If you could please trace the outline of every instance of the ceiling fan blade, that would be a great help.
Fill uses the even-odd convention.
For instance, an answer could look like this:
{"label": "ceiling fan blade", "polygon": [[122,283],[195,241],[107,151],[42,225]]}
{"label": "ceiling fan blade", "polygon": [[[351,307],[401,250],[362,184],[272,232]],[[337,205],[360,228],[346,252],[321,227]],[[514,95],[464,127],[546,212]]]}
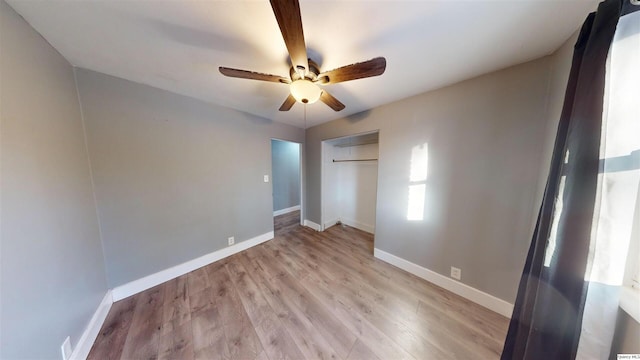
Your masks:
{"label": "ceiling fan blade", "polygon": [[320,100],[330,107],[335,111],[340,111],[344,109],[345,105],[343,104],[325,90],[324,89],[320,97]]}
{"label": "ceiling fan blade", "polygon": [[317,82],[324,84],[333,84],[341,82],[364,78],[376,76],[383,74],[386,68],[386,59],[383,57],[379,57],[366,61],[345,66],[319,74]]}
{"label": "ceiling fan blade", "polygon": [[282,83],[289,84],[290,80],[287,78],[280,76],[249,71],[224,67],[219,67],[219,71],[224,75],[230,77],[249,79],[256,80]]}
{"label": "ceiling fan blade", "polygon": [[279,26],[293,65],[298,71],[302,71],[306,74],[309,68],[303,31],[300,8],[298,0],[270,0],[273,11]]}
{"label": "ceiling fan blade", "polygon": [[289,111],[294,104],[295,104],[296,100],[290,93],[284,102],[279,109],[279,111]]}

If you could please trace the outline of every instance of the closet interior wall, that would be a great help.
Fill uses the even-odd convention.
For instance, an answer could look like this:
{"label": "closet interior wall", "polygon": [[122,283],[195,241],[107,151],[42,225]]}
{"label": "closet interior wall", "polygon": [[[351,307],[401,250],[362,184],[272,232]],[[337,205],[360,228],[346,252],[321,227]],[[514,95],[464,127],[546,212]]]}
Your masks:
{"label": "closet interior wall", "polygon": [[324,229],[332,226],[339,222],[362,230],[371,233],[375,232],[375,219],[378,167],[378,142],[359,145],[353,145],[345,144],[344,138],[331,141],[327,141],[325,145],[325,185],[323,189],[325,193],[325,204]]}

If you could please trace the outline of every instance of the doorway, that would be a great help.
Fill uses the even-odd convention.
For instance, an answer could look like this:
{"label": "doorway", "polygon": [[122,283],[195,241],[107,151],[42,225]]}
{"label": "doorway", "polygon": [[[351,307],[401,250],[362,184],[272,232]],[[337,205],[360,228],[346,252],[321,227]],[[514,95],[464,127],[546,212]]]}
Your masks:
{"label": "doorway", "polygon": [[271,144],[272,166],[272,187],[273,203],[274,231],[276,234],[286,232],[300,225],[301,221],[302,190],[301,181],[302,172],[301,171],[301,144],[293,142],[277,139],[272,139]]}
{"label": "doorway", "polygon": [[375,227],[377,192],[379,131],[372,132],[322,141],[322,184],[321,188],[322,202],[321,231],[337,224],[344,224],[372,234],[375,234]]}

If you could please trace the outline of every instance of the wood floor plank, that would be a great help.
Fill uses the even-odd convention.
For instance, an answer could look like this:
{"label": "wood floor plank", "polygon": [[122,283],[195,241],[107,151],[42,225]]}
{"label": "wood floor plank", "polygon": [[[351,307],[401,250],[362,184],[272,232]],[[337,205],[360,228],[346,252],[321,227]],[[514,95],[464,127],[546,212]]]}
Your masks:
{"label": "wood floor plank", "polygon": [[[474,347],[470,349],[464,346],[444,329],[436,323],[422,323],[416,320],[416,307],[413,303],[405,304],[397,302],[391,303],[386,303],[382,300],[390,298],[388,294],[379,292],[360,281],[353,280],[349,273],[335,270],[333,266],[316,266],[317,271],[310,274],[317,286],[323,286],[333,291],[338,298],[338,301],[357,311],[373,325],[418,358],[425,353],[442,355],[447,354],[457,358],[467,358],[482,354],[484,359],[493,354],[480,347]],[[296,256],[292,252],[284,256]]]}
{"label": "wood floor plank", "polygon": [[298,225],[299,211],[274,218],[275,232],[274,239],[217,262],[211,264],[114,304],[89,355],[88,359],[241,359],[245,360],[312,359],[451,359],[470,358],[499,359],[508,324],[507,319],[480,306],[373,257],[373,235],[340,224],[320,233]]}
{"label": "wood floor plank", "polygon": [[[409,295],[420,297],[420,303],[427,304],[438,311],[448,313],[447,317],[453,317],[464,326],[457,328],[459,332],[454,332],[457,336],[452,337],[459,338],[464,333],[468,334],[467,339],[473,339],[473,342],[463,342],[468,345],[474,343],[482,348],[473,347],[473,351],[478,351],[479,354],[484,354],[486,358],[494,358],[496,352],[500,352],[508,323],[507,319],[445,290],[433,285],[425,286],[423,280],[405,272],[400,271],[384,263],[377,264],[375,259],[369,260],[365,258],[361,263],[365,264],[368,271],[375,270],[377,276],[369,277],[384,288],[383,280],[388,279],[389,285],[396,289],[391,293],[401,293],[403,287],[413,294],[404,293],[403,299]],[[325,244],[335,248],[351,242],[348,236],[344,234],[337,236],[331,236]],[[413,319],[419,322],[423,320],[420,316],[405,319]],[[336,256],[340,257],[345,251],[340,251]],[[362,254],[352,256],[362,259]],[[352,233],[360,231],[351,228]],[[366,284],[371,283],[363,280],[361,283]],[[405,283],[402,287],[397,285]],[[415,321],[408,324],[414,325]],[[471,332],[467,331],[472,328]]]}
{"label": "wood floor plank", "polygon": [[[265,278],[263,273],[255,273],[256,280],[260,283],[261,292],[268,303],[270,307],[274,311],[278,318],[297,346],[307,359],[338,359],[340,358],[329,342],[320,333],[309,318],[300,310],[286,301],[283,297],[285,292],[278,287],[271,284],[269,280]],[[248,282],[254,282],[250,278]]]}
{"label": "wood floor plank", "polygon": [[263,351],[261,343],[236,291],[226,267],[206,266],[211,285],[212,293],[215,299],[215,303],[220,313],[229,352],[232,359],[254,359]]}
{"label": "wood floor plank", "polygon": [[[501,333],[504,326],[509,321],[504,317],[432,284],[427,283],[414,275],[403,271],[399,271],[393,266],[371,257],[364,252],[353,252],[354,256],[359,259],[360,263],[367,266],[370,270],[375,271],[381,279],[388,279],[396,284],[401,285],[420,297],[427,297],[434,304],[444,303],[446,309],[451,309],[451,305],[457,307],[456,311],[463,311],[465,316],[475,320],[487,330],[497,333]],[[343,231],[339,231],[334,227],[327,232],[332,236],[327,236],[327,241],[322,244],[334,247],[338,245],[357,247],[358,242],[354,238],[360,236],[361,231],[357,229],[346,227]],[[362,236],[369,236],[365,232]]]}
{"label": "wood floor plank", "polygon": [[158,359],[164,360],[185,359],[193,359],[195,354],[194,354],[192,334],[192,325],[189,316],[189,321],[172,326],[171,331],[165,332],[160,336],[158,354]]}
{"label": "wood floor plank", "polygon": [[300,223],[300,211],[299,210],[291,212],[278,216],[274,216],[274,228],[276,231],[276,233],[285,233],[295,229],[299,227]]}
{"label": "wood floor plank", "polygon": [[[458,326],[454,336],[447,335],[452,332],[446,330],[442,331],[438,328],[433,329],[429,322],[424,322],[422,318],[413,313],[398,311],[403,308],[393,307],[395,315],[408,327],[415,333],[419,333],[428,338],[433,338],[435,342],[441,350],[454,356],[460,356],[467,357],[472,353],[482,355],[483,358],[496,358],[496,352],[501,352],[501,345],[494,346],[490,343],[500,343],[497,341],[491,341],[486,339],[486,334],[482,331],[468,331],[468,325]],[[365,290],[368,284],[374,283],[384,289],[384,284],[381,284],[379,280],[385,277],[368,277],[369,281],[365,278],[361,278],[356,282],[351,282],[355,286],[360,283],[360,290]],[[488,310],[479,308],[477,313],[467,314],[465,323],[472,321],[478,321],[475,316],[478,313],[482,313]],[[443,290],[439,289],[433,289],[437,294],[438,303],[442,300],[442,296],[438,293]],[[460,335],[466,334],[466,339],[471,341],[460,341]],[[495,337],[502,339],[504,336],[504,330]],[[344,274],[351,274],[355,272],[346,269]],[[338,261],[333,265],[341,266],[342,262]],[[408,298],[409,294],[405,294],[402,298]],[[392,294],[397,291],[391,291],[386,294]],[[506,329],[506,323],[503,323],[503,329]],[[448,323],[451,325],[459,325],[455,323]],[[412,339],[410,337],[402,339]],[[391,276],[386,277],[391,279]]]}
{"label": "wood floor plank", "polygon": [[137,297],[136,307],[133,319],[123,349],[121,359],[158,359],[159,339],[162,327],[164,291],[163,284],[162,284],[141,293]]}
{"label": "wood floor plank", "polygon": [[325,307],[329,308],[337,317],[343,319],[345,325],[363,341],[376,355],[382,359],[415,359],[407,351],[394,342],[386,335],[372,325],[358,313],[339,301],[331,290],[316,286],[308,277],[302,281],[307,282],[306,287],[311,293],[322,301]]}
{"label": "wood floor plank", "polygon": [[269,260],[268,252],[263,248],[256,249],[261,255],[254,260],[260,264],[266,276],[265,281],[270,287],[271,292],[275,294],[280,294],[280,298],[291,309],[295,309],[301,311],[304,315],[313,325],[316,330],[326,339],[341,358],[346,357],[356,340],[355,334],[348,329],[342,321],[328,310],[309,292],[300,283],[292,274],[288,273],[287,269],[277,262]]}
{"label": "wood floor plank", "polygon": [[[322,272],[327,270],[331,272],[338,272],[339,281],[350,287],[355,287],[360,291],[366,291],[370,292],[374,300],[384,306],[394,309],[396,316],[411,318],[415,316],[419,299],[411,294],[395,287],[388,282],[378,278],[356,266],[349,265],[344,263],[343,259],[333,259],[329,257],[324,257],[326,249],[314,248],[315,244],[311,244],[309,249],[305,247],[296,247],[292,248],[294,255],[298,257],[299,261],[310,266],[318,272]],[[330,278],[336,276],[324,274]],[[322,260],[318,261],[319,256],[323,256]],[[315,255],[316,260],[312,259]]]}
{"label": "wood floor plank", "polygon": [[278,318],[274,316],[267,316],[256,329],[258,335],[261,339],[263,347],[267,355],[270,360],[293,360],[306,359],[286,330],[282,326]]}
{"label": "wood floor plank", "polygon": [[460,346],[466,348],[470,352],[484,359],[496,359],[500,358],[503,343],[485,333],[478,331],[469,325],[466,319],[461,320],[451,317],[434,307],[427,306],[421,301],[416,316],[412,325],[419,329],[429,326],[429,324],[439,324],[444,331],[445,335],[456,340],[453,346]]}
{"label": "wood floor plank", "polygon": [[120,358],[127,335],[132,322],[137,299],[134,295],[113,304],[88,356],[88,360],[116,359]]}
{"label": "wood floor plank", "polygon": [[209,287],[202,290],[189,295],[189,300],[190,310],[192,314],[202,311],[211,309],[216,306],[215,301],[215,297],[212,289],[213,288]]}
{"label": "wood floor plank", "polygon": [[191,313],[189,301],[188,289],[187,285],[188,283],[187,276],[184,275],[166,282],[164,285],[165,294],[164,295],[163,318],[163,322],[162,333],[165,334],[171,332],[176,328],[180,327],[187,323],[189,323],[191,319],[190,314]]}
{"label": "wood floor plank", "polygon": [[[351,332],[367,338],[363,341],[368,341],[370,345],[376,348],[383,358],[389,358],[391,355],[394,358],[413,358],[411,355],[398,346],[382,332],[373,326],[365,319],[353,311],[354,309],[346,306],[341,302],[335,299],[332,289],[325,289],[324,295],[331,293],[331,299],[335,301],[336,311],[335,316],[342,319],[346,315],[354,321],[347,321],[346,324],[357,323],[359,326],[352,326]],[[278,272],[272,277],[278,277],[282,279],[287,279],[286,268],[273,262],[265,266],[271,266]],[[312,294],[318,294],[319,284],[316,283],[310,286],[303,287]],[[292,288],[292,294],[301,294],[305,292],[299,288]],[[341,356],[346,358],[353,345],[353,341],[350,347]],[[304,286],[309,277],[300,281]],[[315,296],[322,299],[323,295]],[[264,247],[262,251],[267,251]],[[257,261],[262,261],[259,257]]]}
{"label": "wood floor plank", "polygon": [[210,284],[206,270],[203,268],[199,268],[187,274],[188,282],[188,286],[191,290],[190,294],[194,294],[207,288],[211,285]]}
{"label": "wood floor plank", "polygon": [[[228,268],[232,279],[235,279],[236,288],[240,287],[242,290],[238,290],[248,315],[253,323],[257,334],[260,339],[264,353],[257,356],[266,357],[272,360],[277,359],[303,359],[305,358],[288,331],[285,329],[280,320],[269,304],[265,297],[269,295],[268,291],[265,291],[264,284],[257,282],[261,277],[254,279],[252,275],[256,276],[260,274],[260,267],[246,251],[233,257],[229,262],[227,268]],[[257,313],[261,310],[260,314]]]}
{"label": "wood floor plank", "polygon": [[270,360],[267,355],[265,351],[264,351],[258,355],[255,360]]}
{"label": "wood floor plank", "polygon": [[[357,312],[372,325],[402,347],[415,357],[420,358],[422,354],[444,355],[443,351],[436,345],[433,332],[439,332],[435,326],[429,333],[421,332],[410,328],[398,317],[390,312],[384,307],[377,304],[374,298],[361,291],[355,291],[362,288],[353,288],[348,281],[346,285],[339,280],[349,276],[346,274],[337,272],[333,273],[325,269],[319,269],[318,273],[310,274],[308,278],[302,280],[303,285],[309,282],[312,287],[323,287],[327,292],[332,291],[338,302],[345,305],[353,311]],[[449,341],[443,334],[437,333],[442,341]],[[471,354],[458,354],[460,358],[467,358]],[[406,310],[412,311],[415,316],[415,308],[412,307]],[[400,308],[395,308],[394,313],[398,312]]]}
{"label": "wood floor plank", "polygon": [[[274,260],[278,261],[282,261],[287,268],[296,278],[301,279],[309,275],[310,270],[303,265],[295,261],[291,261],[290,258],[282,256],[280,253],[280,251],[286,252],[286,248],[281,249],[275,245],[270,243],[265,243],[263,248],[269,250],[272,255]],[[284,241],[281,236],[278,240]]]}
{"label": "wood floor plank", "polygon": [[196,313],[192,313],[192,322],[193,344],[195,359],[231,359],[226,340],[222,323],[218,309],[214,308],[203,309]]}
{"label": "wood floor plank", "polygon": [[359,340],[354,344],[354,346],[346,360],[380,360],[370,349]]}
{"label": "wood floor plank", "polygon": [[282,241],[274,241],[273,244],[279,247],[286,256],[302,266],[306,266],[311,274],[321,274],[325,277],[340,283],[341,286],[354,292],[363,293],[367,296],[375,303],[384,308],[393,309],[396,316],[401,316],[404,318],[414,318],[418,307],[419,300],[408,296],[396,296],[395,292],[385,291],[388,288],[377,288],[371,285],[370,279],[366,279],[340,267],[326,261],[322,262],[315,261],[311,259],[304,249],[293,249],[286,243]]}
{"label": "wood floor plank", "polygon": [[164,292],[163,321],[159,343],[158,358],[167,360],[176,359],[190,359],[194,358],[192,332],[191,315],[188,292],[188,277],[185,275],[169,281],[164,284]]}
{"label": "wood floor plank", "polygon": [[240,262],[240,258],[234,258],[235,261],[230,261],[226,266],[231,276],[231,278],[239,294],[247,314],[255,327],[257,327],[264,319],[268,314],[273,312],[267,301],[266,301],[259,288],[250,276],[245,268]]}
{"label": "wood floor plank", "polygon": [[[400,299],[412,299],[410,300],[427,299],[437,306],[446,307],[456,295],[451,293],[394,267],[371,257],[367,258],[362,258],[358,255],[349,256],[344,254],[343,245],[331,239],[324,242],[311,241],[310,233],[302,233],[296,241],[306,241],[307,245],[322,256],[324,261],[331,261],[333,265],[354,276],[360,281],[382,291],[392,294]],[[482,314],[488,310],[479,307],[477,313]],[[474,317],[478,315],[474,312],[467,315]],[[467,300],[458,297],[457,301]],[[310,256],[308,252],[305,256]],[[415,283],[416,279],[420,282]]]}

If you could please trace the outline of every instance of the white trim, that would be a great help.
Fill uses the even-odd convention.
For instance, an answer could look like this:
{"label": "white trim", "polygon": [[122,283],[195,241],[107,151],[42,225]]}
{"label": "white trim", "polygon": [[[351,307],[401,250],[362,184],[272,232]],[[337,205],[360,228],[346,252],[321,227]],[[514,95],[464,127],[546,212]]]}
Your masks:
{"label": "white trim", "polygon": [[353,227],[371,234],[374,234],[375,228],[375,226],[367,224],[354,220],[341,218],[341,222],[346,225]]}
{"label": "white trim", "polygon": [[307,219],[305,219],[304,222],[304,226],[305,226],[317,231],[323,231],[320,225],[314,222]]}
{"label": "white trim", "polygon": [[335,225],[339,222],[340,222],[340,219],[336,218],[336,219],[331,220],[324,223],[324,229],[327,229]]}
{"label": "white trim", "polygon": [[199,268],[237,253],[264,242],[273,239],[275,232],[271,231],[248,240],[243,241],[186,262],[130,282],[114,288],[113,291],[113,300],[117,301],[138,293],[172,279],[190,272]]}
{"label": "white trim", "polygon": [[113,303],[112,291],[108,290],[92,317],[84,332],[82,334],[71,354],[68,360],[75,360],[86,359],[94,343],[105,320]]}
{"label": "white trim", "polygon": [[282,209],[280,210],[274,211],[273,214],[274,217],[277,216],[289,213],[295,211],[300,210],[300,205],[298,205],[291,207]]}
{"label": "white trim", "polygon": [[512,317],[513,308],[513,304],[510,303],[479,290],[418,265],[374,247],[374,257],[400,268],[419,277],[469,300],[508,318]]}

